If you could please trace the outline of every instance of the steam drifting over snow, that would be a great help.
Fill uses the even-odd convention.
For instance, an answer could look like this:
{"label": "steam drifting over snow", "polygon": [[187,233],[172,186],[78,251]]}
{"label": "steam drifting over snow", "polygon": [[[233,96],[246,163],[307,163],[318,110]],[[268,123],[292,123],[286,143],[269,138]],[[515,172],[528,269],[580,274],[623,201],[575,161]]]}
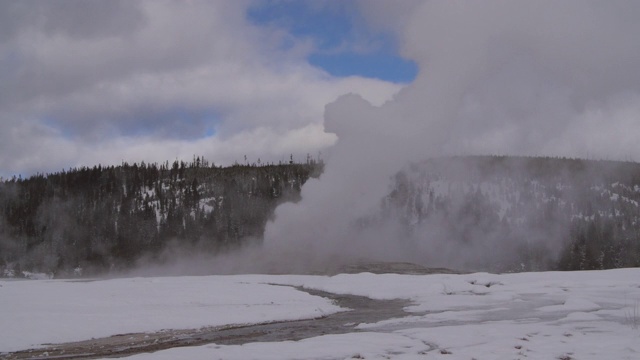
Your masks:
{"label": "steam drifting over snow", "polygon": [[406,3],[401,9],[389,9],[388,3],[375,1],[363,6],[372,23],[394,29],[401,40],[402,52],[420,65],[420,73],[415,82],[403,89],[390,101],[376,107],[356,95],[345,95],[327,106],[325,112],[325,131],[337,134],[338,142],[331,150],[325,172],[319,181],[311,181],[303,188],[301,203],[284,205],[276,211],[276,220],[267,226],[264,248],[273,254],[287,254],[285,267],[296,268],[339,262],[358,257],[370,257],[394,260],[406,258],[393,224],[378,226],[373,230],[363,230],[360,221],[375,212],[388,186],[389,178],[409,162],[445,155],[470,154],[541,155],[640,159],[640,146],[628,136],[639,131],[637,120],[640,88],[640,45],[635,39],[640,27],[632,14],[640,15],[640,7],[626,2],[569,1],[565,2],[519,2],[497,1],[489,3],[431,1]]}

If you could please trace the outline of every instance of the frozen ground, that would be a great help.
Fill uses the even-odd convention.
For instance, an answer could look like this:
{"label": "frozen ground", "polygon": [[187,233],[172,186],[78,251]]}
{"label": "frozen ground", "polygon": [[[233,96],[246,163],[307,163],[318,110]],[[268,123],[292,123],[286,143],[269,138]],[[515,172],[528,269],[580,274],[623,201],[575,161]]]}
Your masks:
{"label": "frozen ground", "polygon": [[53,344],[122,334],[159,331],[165,329],[185,329],[236,324],[247,324],[318,317],[341,310],[327,299],[313,296],[290,287],[262,284],[267,279],[262,276],[211,276],[207,277],[175,277],[118,279],[99,281],[34,280],[12,281],[0,281],[0,353],[25,349],[46,343]]}
{"label": "frozen ground", "polygon": [[405,275],[344,274],[333,276],[256,275],[128,279],[87,282],[44,281],[0,281],[0,352],[24,349],[38,344],[68,341],[115,334],[243,323],[251,323],[319,316],[340,310],[327,300],[289,287],[274,284],[301,286],[337,294],[355,294],[377,299],[408,299],[412,303],[405,309],[411,316],[357,324],[352,333],[317,336],[298,341],[251,342],[240,345],[213,344],[178,348],[130,356],[134,359],[310,359],[503,359],[640,359],[640,269],[622,269],[606,271],[523,273],[519,274]]}

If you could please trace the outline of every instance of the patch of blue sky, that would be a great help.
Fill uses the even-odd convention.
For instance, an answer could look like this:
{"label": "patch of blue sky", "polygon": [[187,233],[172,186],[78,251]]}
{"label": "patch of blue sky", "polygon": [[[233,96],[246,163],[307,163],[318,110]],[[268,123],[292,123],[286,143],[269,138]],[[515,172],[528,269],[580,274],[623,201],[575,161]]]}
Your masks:
{"label": "patch of blue sky", "polygon": [[220,120],[219,112],[214,109],[195,109],[183,107],[173,107],[156,111],[150,111],[147,109],[137,113],[135,121],[131,122],[126,130],[129,135],[139,135],[151,133],[169,138],[190,140],[207,137],[214,136],[216,132],[215,130]]}
{"label": "patch of blue sky", "polygon": [[130,112],[113,112],[96,117],[92,117],[92,122],[80,121],[79,115],[75,114],[44,117],[40,119],[42,124],[56,131],[60,137],[70,140],[77,139],[87,133],[99,132],[104,136],[157,136],[168,138],[190,140],[214,136],[220,120],[220,113],[214,109],[206,108],[198,108],[194,109],[180,106],[161,109],[140,108]]}
{"label": "patch of blue sky", "polygon": [[204,132],[202,135],[203,138],[206,138],[215,136],[217,132],[216,129],[217,125],[219,122],[219,118],[216,114],[212,113],[209,113],[208,115],[204,117]]}
{"label": "patch of blue sky", "polygon": [[373,78],[398,83],[410,83],[417,77],[417,65],[412,61],[404,59],[394,55],[383,52],[361,54],[355,53],[331,54],[314,54],[309,57],[309,63],[315,66],[323,69],[334,76],[341,77],[356,75],[369,78]]}
{"label": "patch of blue sky", "polygon": [[52,116],[44,116],[39,118],[39,122],[50,130],[55,132],[57,136],[63,139],[67,140],[71,140],[75,137],[75,132],[73,131],[73,127],[60,123],[57,119]]}
{"label": "patch of blue sky", "polygon": [[[390,34],[372,31],[362,18],[353,2],[347,1],[281,0],[259,1],[247,12],[247,18],[255,24],[262,26],[272,26],[286,29],[294,38],[311,39],[315,45],[315,49],[306,57],[309,63],[337,77],[360,76],[398,83],[408,83],[414,80],[418,72],[417,66],[413,61],[400,57],[395,40]],[[286,48],[292,45],[286,42],[281,45]]]}
{"label": "patch of blue sky", "polygon": [[318,46],[325,49],[334,47],[339,45],[346,34],[350,33],[354,27],[350,17],[354,12],[352,6],[347,2],[332,4],[323,2],[303,0],[296,1],[268,0],[258,2],[247,12],[247,18],[254,23],[260,25],[268,25],[287,29],[293,35],[297,37],[311,37],[316,41]]}

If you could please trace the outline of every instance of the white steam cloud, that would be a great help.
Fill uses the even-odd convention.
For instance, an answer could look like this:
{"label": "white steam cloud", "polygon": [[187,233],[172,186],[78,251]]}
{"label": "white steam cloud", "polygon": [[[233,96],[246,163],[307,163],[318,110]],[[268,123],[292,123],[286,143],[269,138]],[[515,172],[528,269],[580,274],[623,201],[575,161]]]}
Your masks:
{"label": "white steam cloud", "polygon": [[[489,233],[471,231],[472,236],[487,237],[464,247],[449,241],[446,227],[438,224],[441,218],[432,219],[414,228],[412,234],[403,233],[398,223],[379,216],[383,199],[388,195],[395,174],[412,162],[448,155],[509,155],[556,156],[638,161],[640,157],[640,60],[640,2],[620,1],[409,1],[397,2],[369,0],[358,2],[370,25],[397,32],[403,55],[419,63],[420,72],[415,82],[405,87],[386,103],[374,105],[356,94],[344,95],[325,107],[324,130],[337,136],[337,143],[325,154],[326,168],[319,179],[311,179],[303,186],[301,202],[284,204],[276,209],[275,220],[267,224],[263,243],[213,259],[215,272],[286,272],[334,270],[357,260],[415,261],[428,265],[456,267],[474,263],[474,256],[508,256],[515,248]],[[189,263],[175,263],[172,272],[212,271],[211,258],[189,255]],[[556,229],[552,223],[539,233],[518,233],[526,243],[559,236],[568,229]],[[454,169],[460,179],[472,174],[468,169]],[[546,248],[557,253],[557,244]]]}
{"label": "white steam cloud", "polygon": [[325,108],[325,130],[337,134],[339,140],[332,150],[324,173],[319,180],[311,180],[303,187],[301,203],[283,205],[276,210],[276,220],[266,227],[264,254],[293,269],[317,266],[356,257],[403,259],[408,255],[391,228],[375,227],[375,231],[363,231],[353,223],[376,212],[388,189],[390,177],[409,162],[442,155],[471,154],[545,155],[640,160],[640,143],[635,138],[640,132],[640,45],[636,38],[640,33],[640,3],[624,1],[495,1],[489,2],[429,1],[411,3],[394,13],[393,2],[366,2],[362,4],[372,23],[397,30],[401,40],[403,53],[418,63],[421,71],[417,80],[398,94],[394,100],[375,108],[357,95],[345,95]]}

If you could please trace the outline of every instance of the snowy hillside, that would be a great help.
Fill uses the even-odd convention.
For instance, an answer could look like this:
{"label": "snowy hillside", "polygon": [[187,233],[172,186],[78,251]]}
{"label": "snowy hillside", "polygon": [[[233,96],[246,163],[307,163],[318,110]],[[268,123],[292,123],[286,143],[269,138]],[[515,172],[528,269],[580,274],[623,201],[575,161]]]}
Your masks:
{"label": "snowy hillside", "polygon": [[[462,157],[431,160],[409,166],[395,176],[389,194],[383,201],[382,219],[391,218],[401,224],[408,238],[416,244],[441,250],[440,257],[450,261],[439,263],[431,261],[428,265],[496,271],[523,271],[561,269],[570,270],[615,268],[640,265],[640,167],[633,163],[541,158],[493,157]],[[466,247],[476,256],[461,260],[460,250]],[[453,251],[455,256],[447,256],[446,251]]]}
{"label": "snowy hillside", "polygon": [[[377,236],[383,253],[402,254],[392,261],[406,261],[425,266],[471,271],[520,271],[604,269],[640,266],[640,164],[620,162],[565,159],[475,156],[432,159],[407,166],[391,178],[387,195],[380,193],[380,206],[375,205],[368,218],[354,219],[356,231],[361,227],[374,229],[361,237]],[[57,278],[125,271],[142,263],[166,264],[181,255],[187,258],[202,254],[215,255],[261,241],[267,223],[280,203],[299,200],[301,188],[310,177],[319,176],[324,164],[310,160],[305,164],[233,166],[225,169],[211,166],[204,160],[194,159],[193,163],[140,164],[76,169],[72,171],[0,182],[0,277],[19,277],[25,274],[44,273]],[[318,227],[332,226],[320,217],[312,219]],[[364,242],[354,251],[356,260],[368,243]],[[368,178],[356,179],[365,187]],[[309,227],[300,223],[302,234]]]}
{"label": "snowy hillside", "polygon": [[0,182],[0,277],[20,277],[25,271],[51,274],[57,277],[74,276],[77,268],[86,275],[130,268],[142,259],[159,263],[171,257],[172,250],[214,253],[240,246],[249,240],[261,237],[266,223],[279,203],[298,200],[300,188],[310,176],[317,176],[323,165],[310,159],[305,164],[259,165],[239,165],[223,168],[212,165],[198,157],[191,163],[179,162],[159,164],[124,164],[120,166],[82,168],[46,175],[37,175],[26,179],[16,178]]}

